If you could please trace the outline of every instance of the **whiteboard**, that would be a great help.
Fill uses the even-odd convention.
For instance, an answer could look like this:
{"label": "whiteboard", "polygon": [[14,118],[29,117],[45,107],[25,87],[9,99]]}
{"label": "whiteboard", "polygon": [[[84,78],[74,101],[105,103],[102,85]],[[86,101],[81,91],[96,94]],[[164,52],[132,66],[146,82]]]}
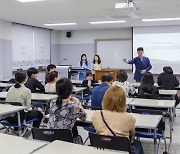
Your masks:
{"label": "whiteboard", "polygon": [[96,48],[97,53],[100,57],[102,62],[102,67],[105,68],[109,68],[126,69],[132,69],[132,65],[130,65],[122,61],[123,58],[130,60],[132,59],[132,39],[117,39],[113,40],[109,39],[105,40],[106,39],[97,41],[96,45],[97,49]]}

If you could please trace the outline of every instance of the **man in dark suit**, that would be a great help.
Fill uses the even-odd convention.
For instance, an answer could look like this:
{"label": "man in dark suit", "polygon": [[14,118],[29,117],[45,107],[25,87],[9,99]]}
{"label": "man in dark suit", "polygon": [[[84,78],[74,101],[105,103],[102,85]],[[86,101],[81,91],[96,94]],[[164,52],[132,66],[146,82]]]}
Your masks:
{"label": "man in dark suit", "polygon": [[137,50],[137,52],[138,56],[131,60],[128,60],[125,58],[122,60],[128,64],[135,64],[136,70],[135,69],[134,79],[137,81],[135,82],[140,82],[142,77],[144,73],[149,71],[152,67],[151,63],[150,62],[149,58],[148,58],[144,56],[143,57],[144,51],[145,50],[141,47],[140,46]]}

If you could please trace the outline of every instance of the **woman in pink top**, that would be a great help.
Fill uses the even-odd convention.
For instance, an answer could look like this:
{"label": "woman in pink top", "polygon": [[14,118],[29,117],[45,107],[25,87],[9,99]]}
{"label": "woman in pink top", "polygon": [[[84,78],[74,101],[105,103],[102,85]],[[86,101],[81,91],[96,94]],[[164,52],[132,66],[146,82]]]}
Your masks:
{"label": "woman in pink top", "polygon": [[[105,94],[102,102],[102,106],[103,110],[102,112],[105,120],[108,125],[117,137],[118,136],[130,138],[134,136],[135,130],[135,124],[136,120],[135,119],[131,114],[126,112],[126,96],[124,91],[123,88],[122,88],[118,86],[113,86],[107,90]],[[103,121],[101,115],[100,111],[96,111],[93,116],[92,118],[92,122],[97,134],[114,136],[113,135],[109,129],[107,127]],[[137,141],[133,142],[133,148],[136,154],[144,154],[144,152],[140,142],[140,141],[135,140]]]}

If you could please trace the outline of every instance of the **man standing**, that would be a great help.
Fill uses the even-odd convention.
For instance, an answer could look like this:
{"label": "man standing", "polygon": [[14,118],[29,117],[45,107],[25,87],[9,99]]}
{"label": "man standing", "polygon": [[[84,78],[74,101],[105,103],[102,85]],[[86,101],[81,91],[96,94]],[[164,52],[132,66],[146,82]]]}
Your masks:
{"label": "man standing", "polygon": [[144,56],[143,57],[144,51],[145,50],[141,47],[140,46],[137,50],[137,52],[138,56],[131,60],[126,60],[128,59],[124,58],[123,61],[129,64],[135,64],[136,70],[135,69],[134,79],[137,81],[135,82],[140,82],[142,77],[145,72],[149,71],[152,67],[151,63],[150,62],[149,58],[148,58]]}

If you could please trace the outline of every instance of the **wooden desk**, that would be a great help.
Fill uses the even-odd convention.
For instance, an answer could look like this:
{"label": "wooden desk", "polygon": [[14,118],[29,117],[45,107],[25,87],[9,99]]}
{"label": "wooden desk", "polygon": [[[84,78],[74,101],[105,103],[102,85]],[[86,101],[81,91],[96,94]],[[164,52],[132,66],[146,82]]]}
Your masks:
{"label": "wooden desk", "polygon": [[117,73],[118,69],[104,69],[100,70],[96,70],[95,73],[95,80],[101,80],[101,77],[105,74],[112,74],[113,78],[113,81],[116,81],[117,79]]}
{"label": "wooden desk", "polygon": [[32,152],[40,147],[44,146],[45,145],[47,144],[44,142],[37,141],[33,140],[28,140],[24,138],[16,136],[11,135],[3,134],[0,133],[0,153],[3,154],[28,154]]}
{"label": "wooden desk", "polygon": [[128,152],[115,151],[107,150],[100,150],[93,147],[82,145],[71,143],[60,141],[57,140],[40,149],[34,152],[33,154],[59,154],[57,153],[62,154],[128,154]]}

